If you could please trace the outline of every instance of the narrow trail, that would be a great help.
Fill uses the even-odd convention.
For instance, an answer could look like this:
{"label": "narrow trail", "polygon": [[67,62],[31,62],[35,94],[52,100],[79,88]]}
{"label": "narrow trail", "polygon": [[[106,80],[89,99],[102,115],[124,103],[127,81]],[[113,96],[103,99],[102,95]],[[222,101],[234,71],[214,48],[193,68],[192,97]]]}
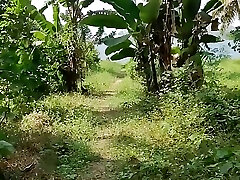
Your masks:
{"label": "narrow trail", "polygon": [[110,116],[109,119],[111,116],[115,117],[114,114],[119,111],[118,110],[117,106],[111,103],[113,98],[116,97],[117,93],[116,88],[117,90],[118,85],[124,80],[121,79],[117,79],[109,88],[109,89],[104,92],[103,91],[103,95],[97,98],[97,108],[95,108],[95,113],[100,114],[97,116],[101,116],[104,117],[108,114]]}
{"label": "narrow trail", "polygon": [[[101,156],[101,158],[88,164],[88,166],[82,171],[81,176],[79,179],[84,180],[103,180],[116,179],[116,172],[118,168],[119,164],[113,160],[112,159],[108,154],[106,150],[107,149],[109,148],[111,141],[111,135],[106,132],[104,135],[99,136],[97,141],[95,141],[91,148]],[[102,97],[98,97],[97,99],[98,103],[97,107],[94,111],[95,115],[102,119],[106,122],[108,122],[112,121],[118,117],[121,116],[122,113],[120,109],[112,104],[111,103],[111,99],[117,96],[117,92],[116,90],[118,86],[124,80],[120,79],[117,79],[109,88],[109,89],[104,92],[103,93]]]}

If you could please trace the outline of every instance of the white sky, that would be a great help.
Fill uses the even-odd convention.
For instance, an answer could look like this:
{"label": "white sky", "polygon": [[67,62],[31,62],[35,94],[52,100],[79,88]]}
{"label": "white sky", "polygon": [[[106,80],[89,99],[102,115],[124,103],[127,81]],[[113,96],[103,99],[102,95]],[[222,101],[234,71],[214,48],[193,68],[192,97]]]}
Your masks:
{"label": "white sky", "polygon": [[[110,9],[111,9],[111,6],[105,3],[100,2],[99,0],[95,0],[95,2],[89,6],[89,7],[86,11],[90,9],[93,10]],[[47,19],[47,20],[51,21],[53,20],[53,16],[52,9],[51,7],[47,9],[44,13]],[[32,4],[38,8],[39,8],[43,7],[46,0],[32,0]],[[240,26],[240,21],[238,20],[237,20],[232,23],[232,26],[237,27],[235,26]],[[202,0],[202,8],[206,3],[207,2],[209,1],[207,0]],[[141,2],[143,0],[137,0],[137,3]]]}
{"label": "white sky", "polygon": [[[85,11],[91,10],[95,11],[93,10],[111,9],[112,9],[110,5],[107,4],[102,2],[99,0],[95,0],[95,2],[90,5]],[[48,21],[53,21],[53,18],[52,7],[49,7],[44,13]],[[46,0],[32,0],[32,4],[38,8],[38,9],[44,6]],[[104,52],[105,46],[99,46],[98,49],[99,50],[101,59],[106,59],[105,53]],[[240,22],[237,18],[231,25],[232,27],[231,28],[235,27],[240,26]],[[203,9],[204,5],[210,0],[202,0],[202,7]],[[91,28],[91,30],[94,34],[97,30],[97,28]],[[113,29],[105,29],[105,32],[109,33]],[[137,3],[139,3],[143,1],[144,0],[136,0]],[[62,13],[64,10],[65,9],[61,9]],[[219,36],[219,33],[218,34]]]}

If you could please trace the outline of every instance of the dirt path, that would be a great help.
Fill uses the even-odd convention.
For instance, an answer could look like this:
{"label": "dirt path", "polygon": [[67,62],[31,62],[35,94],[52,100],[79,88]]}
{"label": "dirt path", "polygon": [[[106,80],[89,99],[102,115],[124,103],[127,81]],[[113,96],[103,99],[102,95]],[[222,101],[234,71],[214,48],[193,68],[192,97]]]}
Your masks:
{"label": "dirt path", "polygon": [[[106,149],[108,149],[110,145],[111,139],[110,137],[104,137],[106,136],[102,137],[98,137],[100,138],[92,144],[92,149],[100,155],[101,157],[99,160],[89,163],[87,167],[81,172],[81,177],[79,177],[79,180],[107,180],[116,179],[116,174],[117,170],[119,167],[118,162],[116,162],[109,157],[107,152]],[[111,104],[111,100],[117,95],[117,91],[116,90],[118,86],[123,80],[121,79],[117,79],[109,88],[108,90],[104,92],[102,97],[98,97],[97,100],[98,102],[97,109],[95,109],[95,115],[102,119],[106,122],[109,122],[115,119],[120,116],[121,116],[122,112],[117,108]]]}

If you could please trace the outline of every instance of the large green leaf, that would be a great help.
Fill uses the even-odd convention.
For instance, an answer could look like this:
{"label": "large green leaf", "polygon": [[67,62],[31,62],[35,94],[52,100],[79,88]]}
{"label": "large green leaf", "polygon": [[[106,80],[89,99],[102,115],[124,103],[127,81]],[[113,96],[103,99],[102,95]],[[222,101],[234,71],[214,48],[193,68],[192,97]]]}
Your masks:
{"label": "large green leaf", "polygon": [[138,8],[135,3],[131,0],[101,0],[101,1],[109,4],[112,5],[115,10],[120,14],[126,18],[126,20],[131,17],[136,19],[140,19],[139,16],[139,12],[140,12]]}
{"label": "large green leaf", "polygon": [[102,27],[104,26],[110,28],[122,29],[126,29],[128,27],[126,23],[123,18],[117,15],[112,14],[110,15],[96,15],[90,16],[86,18],[81,21],[82,24],[86,24],[92,26]]}
{"label": "large green leaf", "polygon": [[82,6],[85,8],[86,8],[94,2],[94,0],[85,0],[82,2]]}
{"label": "large green leaf", "polygon": [[46,36],[46,34],[40,31],[34,31],[30,32],[33,33],[34,37],[42,41],[45,41],[46,39],[47,34]]}
{"label": "large green leaf", "polygon": [[194,63],[200,67],[202,66],[202,62],[201,55],[198,53],[196,54],[192,56],[191,56],[189,60],[191,61],[189,62],[196,62]]}
{"label": "large green leaf", "polygon": [[18,0],[18,5],[22,6],[20,7],[26,7],[24,6],[28,7],[31,6],[31,0]]}
{"label": "large green leaf", "polygon": [[120,52],[116,54],[111,57],[112,60],[119,60],[129,57],[135,57],[135,49],[131,48],[125,48],[127,49],[122,49]]}
{"label": "large green leaf", "polygon": [[177,27],[178,35],[179,38],[183,40],[188,39],[190,38],[192,34],[192,30],[194,25],[193,21],[190,21],[186,23],[183,23],[182,27]]}
{"label": "large green leaf", "polygon": [[141,5],[143,4],[139,4],[140,13],[140,17],[143,22],[147,23],[151,23],[157,19],[159,14],[160,6],[162,2],[161,0],[149,0],[149,2],[144,6]]}
{"label": "large green leaf", "polygon": [[188,21],[192,21],[195,17],[199,10],[201,5],[201,0],[183,0],[183,17],[187,19]]}
{"label": "large green leaf", "polygon": [[59,18],[60,10],[58,2],[57,4],[53,4],[53,13],[54,25],[56,29],[56,32],[59,32],[61,28],[60,17]]}
{"label": "large green leaf", "polygon": [[221,42],[221,40],[217,37],[213,35],[205,34],[207,35],[204,35],[202,36],[200,41],[204,43],[212,43]]}
{"label": "large green leaf", "polygon": [[224,174],[227,174],[228,172],[233,166],[232,162],[227,162],[223,164],[220,168],[220,172]]}
{"label": "large green leaf", "polygon": [[132,44],[130,40],[127,40],[114,46],[111,46],[106,49],[105,52],[106,55],[110,55],[112,53],[120,50],[121,49],[127,48]]}
{"label": "large green leaf", "polygon": [[109,38],[104,41],[104,44],[108,46],[114,46],[127,40],[130,36],[130,34],[129,34],[116,38]]}
{"label": "large green leaf", "polygon": [[5,157],[11,154],[15,151],[15,149],[12,144],[9,143],[5,141],[0,141],[0,155],[1,157]]}
{"label": "large green leaf", "polygon": [[222,2],[218,0],[210,0],[205,6],[203,9],[204,12],[208,13],[214,10],[223,4],[222,3]]}
{"label": "large green leaf", "polygon": [[48,21],[46,20],[45,16],[41,14],[35,9],[33,10],[32,10],[31,14],[31,18],[37,21],[41,27],[46,33],[50,33],[50,34],[54,33],[54,29],[56,29],[54,25]]}

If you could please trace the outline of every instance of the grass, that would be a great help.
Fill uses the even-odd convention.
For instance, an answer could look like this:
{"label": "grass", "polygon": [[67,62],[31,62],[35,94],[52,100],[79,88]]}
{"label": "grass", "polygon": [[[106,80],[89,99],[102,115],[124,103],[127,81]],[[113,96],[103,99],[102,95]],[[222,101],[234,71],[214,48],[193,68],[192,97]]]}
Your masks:
{"label": "grass", "polygon": [[106,60],[105,61],[101,61],[100,64],[100,71],[107,72],[115,76],[116,77],[121,78],[125,76],[124,72],[122,68],[122,65],[118,64],[120,63],[113,62]]}
{"label": "grass", "polygon": [[[18,179],[30,177],[38,178],[81,179],[178,179],[230,179],[239,176],[239,161],[238,136],[234,129],[228,129],[228,123],[237,122],[240,114],[239,110],[240,101],[233,101],[233,97],[223,91],[221,86],[213,87],[195,93],[183,94],[179,92],[168,93],[161,97],[147,96],[144,92],[144,88],[138,80],[134,80],[127,76],[123,77],[117,76],[122,70],[109,62],[104,62],[100,64],[103,70],[93,72],[86,78],[86,82],[91,88],[92,95],[85,96],[77,93],[60,95],[56,94],[45,98],[37,102],[34,112],[25,115],[21,123],[15,123],[15,133],[19,139],[14,144],[18,151],[1,167],[5,168],[11,164],[19,164],[12,171],[8,169],[7,173],[11,179],[12,175],[18,174]],[[224,72],[229,73],[229,69],[233,72],[237,72],[235,61],[232,63],[223,61],[220,66],[228,65]],[[24,169],[32,162],[37,162],[37,166],[28,173],[22,172],[18,169]],[[5,129],[13,129],[10,124],[5,126]],[[226,81],[219,79],[224,83]],[[22,163],[29,161],[30,163]]]}
{"label": "grass", "polygon": [[230,88],[235,88],[239,89],[240,87],[240,60],[224,60],[220,63],[219,67],[223,70],[221,72],[223,75],[224,76],[222,80],[221,78],[221,82],[225,85]]}
{"label": "grass", "polygon": [[114,77],[111,73],[107,72],[93,72],[88,76],[86,77],[85,82],[85,86],[89,89],[91,93],[101,94],[102,93],[107,89],[116,81],[116,77]]}

